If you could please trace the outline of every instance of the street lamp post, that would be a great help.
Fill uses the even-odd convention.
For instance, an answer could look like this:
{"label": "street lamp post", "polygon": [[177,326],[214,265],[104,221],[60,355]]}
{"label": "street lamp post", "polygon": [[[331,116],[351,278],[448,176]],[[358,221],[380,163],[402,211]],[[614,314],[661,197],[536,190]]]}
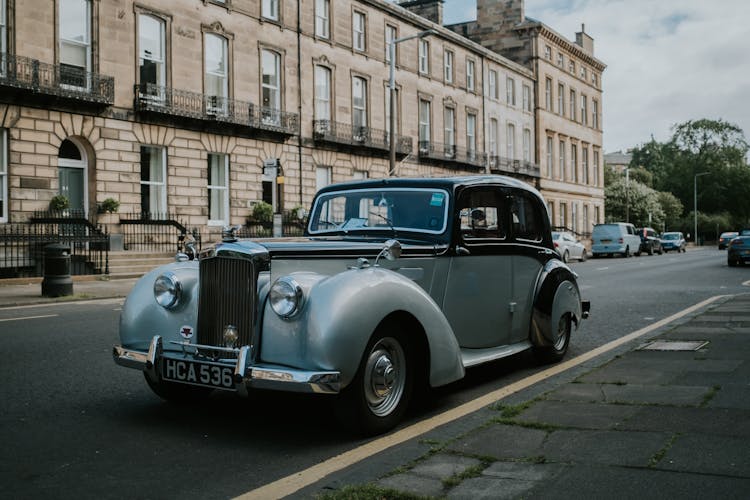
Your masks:
{"label": "street lamp post", "polygon": [[710,172],[703,172],[695,174],[694,179],[694,241],[697,245],[698,241],[697,220],[697,177],[710,174]]}
{"label": "street lamp post", "polygon": [[625,171],[626,179],[626,208],[625,206],[626,223],[629,223],[629,171],[630,169],[631,168],[627,167],[623,170]]}
{"label": "street lamp post", "polygon": [[395,171],[396,150],[395,143],[395,112],[396,108],[395,99],[395,74],[396,44],[416,38],[422,38],[437,32],[431,29],[408,36],[391,40],[389,44],[390,63],[389,84],[389,94],[390,98],[389,109],[390,114],[389,121],[389,176],[395,176]]}

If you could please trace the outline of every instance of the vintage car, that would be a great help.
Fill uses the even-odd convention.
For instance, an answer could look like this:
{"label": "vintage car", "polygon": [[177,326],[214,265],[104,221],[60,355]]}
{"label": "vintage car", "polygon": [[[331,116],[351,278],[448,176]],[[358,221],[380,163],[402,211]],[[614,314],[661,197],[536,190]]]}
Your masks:
{"label": "vintage car", "polygon": [[581,298],[576,276],[554,250],[545,202],[536,190],[521,182],[501,175],[457,178],[367,180],[329,186],[319,191],[313,201],[304,238],[295,240],[242,241],[227,230],[222,242],[203,250],[195,261],[182,254],[176,262],[154,270],[139,280],[123,305],[120,323],[120,344],[114,347],[113,358],[119,365],[142,370],[151,389],[165,400],[195,398],[217,388],[247,396],[252,388],[335,394],[334,408],[341,420],[365,435],[386,432],[398,423],[419,385],[441,386],[463,378],[466,368],[531,349],[542,362],[560,361],[568,349],[571,333],[588,314],[589,304]]}

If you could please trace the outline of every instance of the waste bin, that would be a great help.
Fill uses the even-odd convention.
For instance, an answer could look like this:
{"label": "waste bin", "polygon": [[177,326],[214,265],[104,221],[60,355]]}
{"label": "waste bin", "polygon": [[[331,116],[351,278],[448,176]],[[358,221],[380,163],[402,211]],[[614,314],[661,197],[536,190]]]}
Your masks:
{"label": "waste bin", "polygon": [[71,264],[70,249],[68,246],[61,244],[49,244],[44,249],[44,275],[42,283],[42,296],[47,297],[56,297],[73,295],[73,282],[70,273]]}

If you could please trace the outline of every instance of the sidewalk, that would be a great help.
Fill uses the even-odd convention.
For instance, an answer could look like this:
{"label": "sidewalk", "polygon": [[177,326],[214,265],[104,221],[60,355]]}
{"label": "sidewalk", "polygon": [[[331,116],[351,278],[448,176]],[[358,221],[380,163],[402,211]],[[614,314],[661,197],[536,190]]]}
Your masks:
{"label": "sidewalk", "polygon": [[725,298],[661,333],[637,339],[577,370],[559,375],[568,378],[565,383],[532,386],[470,416],[436,430],[333,475],[293,495],[298,498],[414,498],[409,496],[464,499],[535,498],[748,498],[750,488],[750,294]]}
{"label": "sidewalk", "polygon": [[22,306],[27,305],[52,303],[79,300],[114,298],[125,297],[132,288],[137,280],[136,278],[111,280],[90,276],[73,276],[73,296],[52,298],[41,296],[41,278],[0,280],[0,307]]}

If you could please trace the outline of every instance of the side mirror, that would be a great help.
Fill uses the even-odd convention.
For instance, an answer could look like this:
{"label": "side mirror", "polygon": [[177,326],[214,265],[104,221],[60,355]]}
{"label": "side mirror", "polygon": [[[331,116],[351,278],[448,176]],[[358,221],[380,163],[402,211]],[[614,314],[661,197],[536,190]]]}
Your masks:
{"label": "side mirror", "polygon": [[376,259],[374,265],[377,265],[378,261],[381,257],[385,257],[388,261],[394,261],[400,258],[402,249],[401,245],[399,241],[394,239],[390,239],[385,242],[383,247]]}

